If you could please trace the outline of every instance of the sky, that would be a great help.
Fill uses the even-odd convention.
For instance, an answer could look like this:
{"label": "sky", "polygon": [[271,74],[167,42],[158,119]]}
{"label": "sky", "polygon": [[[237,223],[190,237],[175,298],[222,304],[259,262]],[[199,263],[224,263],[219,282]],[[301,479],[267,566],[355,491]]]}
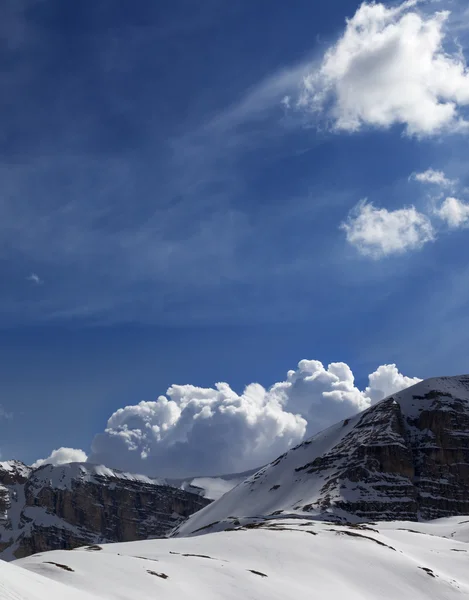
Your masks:
{"label": "sky", "polygon": [[0,436],[0,457],[35,464],[86,460],[163,477],[239,472],[264,464],[306,437],[425,377],[468,373],[469,227],[469,178],[466,167],[469,135],[469,12],[463,0],[431,0],[379,3],[319,0],[226,2],[219,0],[83,0],[77,4],[53,0],[5,0],[0,6]]}

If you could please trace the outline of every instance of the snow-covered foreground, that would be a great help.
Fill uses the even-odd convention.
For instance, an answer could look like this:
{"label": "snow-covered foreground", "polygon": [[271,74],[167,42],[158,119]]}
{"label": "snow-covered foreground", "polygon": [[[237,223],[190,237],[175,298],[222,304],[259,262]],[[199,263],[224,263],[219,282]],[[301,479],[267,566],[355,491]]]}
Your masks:
{"label": "snow-covered foreground", "polygon": [[198,598],[211,600],[248,598],[252,600],[279,600],[316,597],[325,600],[383,600],[446,600],[469,598],[469,519],[458,517],[425,524],[400,522],[350,526],[298,519],[260,520],[232,524],[231,530],[185,538],[175,538],[90,547],[71,551],[56,551],[30,557],[10,564],[0,562],[0,598],[7,600],[65,600],[69,599],[155,600]]}

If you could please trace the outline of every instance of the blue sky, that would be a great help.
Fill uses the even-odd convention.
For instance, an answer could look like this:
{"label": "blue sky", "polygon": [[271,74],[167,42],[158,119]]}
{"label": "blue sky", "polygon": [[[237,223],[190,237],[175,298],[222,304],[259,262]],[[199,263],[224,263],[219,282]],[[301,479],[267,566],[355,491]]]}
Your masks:
{"label": "blue sky", "polygon": [[[380,388],[389,393],[412,378],[467,372],[468,236],[467,175],[469,80],[465,65],[468,17],[463,1],[415,2],[362,5],[355,1],[238,2],[229,4],[216,0],[114,1],[9,0],[0,7],[1,108],[0,165],[0,326],[1,456],[31,462],[59,447],[81,448],[89,455],[92,441],[117,409],[156,399],[174,384],[211,388],[224,380],[239,394],[253,381],[268,387],[285,380],[301,359],[322,361],[328,384],[307,402],[283,398],[275,423],[277,445],[269,445],[267,431],[255,438],[253,456],[260,461],[331,420],[363,407],[355,389],[371,402],[379,398],[366,391],[368,376],[382,365],[396,364],[399,374]],[[167,441],[160,437],[116,450],[107,438],[120,439],[131,429],[176,427],[170,417],[156,417],[152,404],[151,418],[118,424],[96,442],[90,456],[108,463],[119,452],[140,456],[110,465],[144,471],[142,460],[149,462],[148,473],[170,472],[192,452],[203,472],[225,467],[207,460],[213,449],[191,428]],[[257,428],[246,418],[242,426],[214,420],[207,437],[216,440],[227,430],[240,441]],[[356,388],[328,373],[328,363],[343,363],[353,370]],[[328,400],[327,391],[345,388],[348,400]],[[195,407],[185,392],[169,406]],[[225,394],[210,414],[226,414]],[[251,466],[242,455],[225,469]],[[304,427],[284,415],[301,414],[309,424]],[[320,371],[308,366],[309,382]],[[196,468],[188,463],[180,473]]]}

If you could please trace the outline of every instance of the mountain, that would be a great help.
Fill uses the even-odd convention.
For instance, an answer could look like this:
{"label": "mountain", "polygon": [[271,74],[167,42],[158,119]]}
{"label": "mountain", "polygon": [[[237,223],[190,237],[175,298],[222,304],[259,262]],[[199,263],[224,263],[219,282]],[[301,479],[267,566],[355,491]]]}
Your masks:
{"label": "mountain", "polygon": [[120,544],[94,545],[71,551],[57,551],[36,555],[11,563],[0,563],[0,599],[11,600],[170,600],[193,598],[208,600],[233,600],[243,598],[254,600],[274,600],[320,598],[327,600],[427,600],[431,599],[460,600],[469,597],[468,543],[469,539],[469,520],[454,517],[430,523],[387,522],[371,526],[336,524],[300,519],[279,519],[252,526],[246,523],[235,530],[186,538],[159,539]]}
{"label": "mountain", "polygon": [[205,498],[142,476],[131,475],[104,467],[78,463],[57,466],[47,465],[32,469],[18,461],[0,462],[0,558],[7,560],[23,557],[38,552],[60,548],[69,549],[88,544],[107,542],[128,541],[163,536],[182,520],[209,503]]}
{"label": "mountain", "polygon": [[176,536],[231,527],[240,517],[291,515],[304,515],[319,519],[342,521],[403,520],[414,521],[469,514],[469,376],[429,379],[389,397],[354,417],[339,423],[291,450],[247,479],[211,505],[191,517],[176,532]]}
{"label": "mountain", "polygon": [[259,469],[254,469],[245,472],[218,476],[202,476],[183,479],[171,479],[165,480],[167,484],[202,496],[210,500],[217,500],[222,496],[244,480],[249,476],[255,473]]}
{"label": "mountain", "polygon": [[[386,399],[361,414],[341,422],[286,453],[195,514],[175,529],[173,537],[104,545],[96,538],[77,550],[40,553],[9,563],[0,562],[0,598],[9,600],[103,600],[117,597],[121,600],[176,600],[180,598],[278,600],[316,596],[333,600],[396,600],[458,599],[469,598],[469,572],[466,567],[469,550],[469,515],[469,499],[469,376],[428,380]],[[32,472],[19,463],[8,463],[0,483],[11,492],[17,478],[25,478],[24,523],[36,527],[40,521],[29,509],[42,510],[47,497],[57,510],[79,514],[74,498],[87,496],[86,507],[80,504],[81,518],[90,523],[106,510],[102,499],[112,497],[109,512],[125,509],[135,527],[151,513],[133,486],[146,487],[149,494],[162,487],[155,481],[90,466],[44,467]],[[183,490],[165,487],[166,493],[187,494]],[[16,514],[13,496],[7,515]],[[202,497],[191,494],[191,498],[208,503]]]}

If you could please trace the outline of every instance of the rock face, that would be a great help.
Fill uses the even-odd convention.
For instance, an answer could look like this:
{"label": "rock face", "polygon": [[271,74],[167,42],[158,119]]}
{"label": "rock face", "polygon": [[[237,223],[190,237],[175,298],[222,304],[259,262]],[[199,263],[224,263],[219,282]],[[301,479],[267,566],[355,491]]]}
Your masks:
{"label": "rock face", "polygon": [[197,495],[165,485],[143,476],[135,476],[101,467],[77,463],[55,467],[48,465],[33,470],[18,462],[0,463],[0,558],[7,560],[24,557],[39,552],[56,549],[70,549],[80,546],[107,542],[130,541],[163,536],[186,517],[207,505],[209,501]]}
{"label": "rock face", "polygon": [[8,488],[4,487],[5,486],[0,486],[0,525],[6,523],[8,519],[8,511],[11,506],[10,497],[9,493]]}
{"label": "rock face", "polygon": [[181,525],[180,532],[187,534],[235,516],[240,517],[292,513],[313,515],[318,518],[352,521],[395,520],[428,520],[448,516],[469,514],[469,375],[427,380],[385,399],[359,415],[341,422],[300,445],[259,471],[223,497]]}

